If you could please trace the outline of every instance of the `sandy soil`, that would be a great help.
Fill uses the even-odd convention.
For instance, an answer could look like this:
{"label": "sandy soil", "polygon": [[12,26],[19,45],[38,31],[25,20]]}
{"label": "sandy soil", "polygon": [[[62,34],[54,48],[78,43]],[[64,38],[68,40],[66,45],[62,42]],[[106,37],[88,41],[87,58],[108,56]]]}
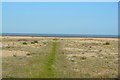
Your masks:
{"label": "sandy soil", "polygon": [[[118,40],[118,38],[83,38],[75,37],[77,38],[69,37],[70,38],[66,37],[34,37],[35,38],[46,38],[50,39],[48,38],[52,39],[56,38],[63,39],[91,39],[104,40]],[[27,36],[3,36],[0,38],[33,38],[33,37]]]}

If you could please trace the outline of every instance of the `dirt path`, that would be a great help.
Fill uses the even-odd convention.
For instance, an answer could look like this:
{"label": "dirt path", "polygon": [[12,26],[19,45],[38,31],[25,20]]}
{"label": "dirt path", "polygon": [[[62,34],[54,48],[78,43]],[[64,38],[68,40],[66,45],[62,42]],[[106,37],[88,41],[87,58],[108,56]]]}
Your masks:
{"label": "dirt path", "polygon": [[50,54],[47,59],[44,69],[44,74],[46,74],[42,76],[49,78],[52,77],[54,77],[56,76],[56,74],[54,70],[55,56],[56,58],[55,54],[56,56],[57,45],[58,43],[57,42],[53,42],[52,44],[52,48],[51,49]]}

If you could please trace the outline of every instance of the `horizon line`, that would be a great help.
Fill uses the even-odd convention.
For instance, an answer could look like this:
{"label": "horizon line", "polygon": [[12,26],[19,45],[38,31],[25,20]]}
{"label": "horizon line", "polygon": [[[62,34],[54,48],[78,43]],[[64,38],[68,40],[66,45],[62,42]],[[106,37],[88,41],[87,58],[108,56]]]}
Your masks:
{"label": "horizon line", "polygon": [[4,32],[6,33],[1,32],[0,34],[45,34],[45,35],[49,34],[60,35],[58,34],[63,35],[111,35],[118,36],[120,34],[95,34],[83,33],[8,33]]}

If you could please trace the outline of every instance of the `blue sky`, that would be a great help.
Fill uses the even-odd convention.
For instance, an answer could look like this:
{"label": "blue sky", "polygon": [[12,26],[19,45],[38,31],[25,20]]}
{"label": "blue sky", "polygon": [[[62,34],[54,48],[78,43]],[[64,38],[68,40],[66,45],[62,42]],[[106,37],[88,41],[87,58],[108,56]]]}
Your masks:
{"label": "blue sky", "polygon": [[3,33],[45,33],[50,34],[48,33],[63,34],[90,34],[109,35],[117,35],[118,33],[118,11],[118,3],[116,2],[7,2],[5,3],[6,2],[2,3],[2,9],[3,29]]}
{"label": "blue sky", "polygon": [[0,2],[0,33],[2,33],[2,2]]}

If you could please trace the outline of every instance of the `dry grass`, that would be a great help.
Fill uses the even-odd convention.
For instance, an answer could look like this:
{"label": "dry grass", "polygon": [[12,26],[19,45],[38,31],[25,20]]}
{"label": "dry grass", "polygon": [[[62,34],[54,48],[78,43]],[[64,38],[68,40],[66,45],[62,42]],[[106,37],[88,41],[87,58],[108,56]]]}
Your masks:
{"label": "dry grass", "polygon": [[[46,78],[50,77],[63,78],[116,78],[118,75],[118,39],[116,38],[71,38],[43,37],[30,37],[8,36],[4,36],[2,37],[3,41],[3,46],[1,46],[3,50],[2,56],[3,58],[3,64],[3,77],[6,78],[21,78],[19,77],[26,78]],[[35,41],[37,42],[33,44],[34,40]],[[24,42],[28,44],[23,44]],[[105,43],[109,43],[110,44],[105,44]]]}

